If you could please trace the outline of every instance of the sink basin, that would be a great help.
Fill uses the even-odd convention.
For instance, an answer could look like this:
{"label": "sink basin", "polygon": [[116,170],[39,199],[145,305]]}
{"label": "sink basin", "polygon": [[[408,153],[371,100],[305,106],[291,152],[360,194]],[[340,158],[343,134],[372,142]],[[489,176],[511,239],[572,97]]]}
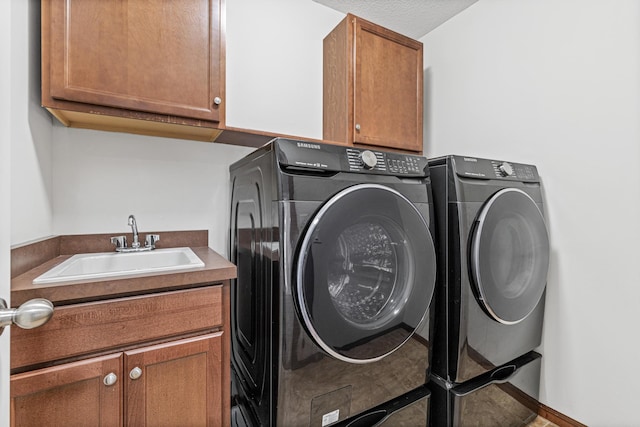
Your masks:
{"label": "sink basin", "polygon": [[94,279],[127,275],[142,275],[170,271],[186,270],[205,266],[204,264],[189,247],[158,249],[142,252],[120,252],[78,254],[71,257],[33,280],[33,284],[42,284],[76,280]]}

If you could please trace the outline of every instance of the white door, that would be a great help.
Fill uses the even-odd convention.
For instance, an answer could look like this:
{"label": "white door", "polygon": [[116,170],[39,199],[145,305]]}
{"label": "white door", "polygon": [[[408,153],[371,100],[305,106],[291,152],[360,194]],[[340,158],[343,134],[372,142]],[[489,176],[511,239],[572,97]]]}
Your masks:
{"label": "white door", "polygon": [[[9,188],[8,181],[9,175],[8,170],[10,163],[8,160],[8,139],[5,132],[2,130],[0,140],[0,298],[5,299],[10,305],[10,247],[9,206]],[[4,332],[0,337],[0,426],[9,426],[9,373],[10,369],[9,360],[9,332],[10,328],[5,328]],[[5,120],[0,120],[1,124]]]}
{"label": "white door", "polygon": [[[9,206],[10,200],[10,169],[11,113],[11,95],[10,74],[11,65],[6,59],[11,57],[11,0],[0,0],[0,57],[5,59],[0,67],[0,120],[0,297],[10,303],[10,221],[9,216],[10,210]],[[0,337],[0,426],[9,426],[9,373],[10,369],[9,360],[9,328],[5,328],[5,332]]]}

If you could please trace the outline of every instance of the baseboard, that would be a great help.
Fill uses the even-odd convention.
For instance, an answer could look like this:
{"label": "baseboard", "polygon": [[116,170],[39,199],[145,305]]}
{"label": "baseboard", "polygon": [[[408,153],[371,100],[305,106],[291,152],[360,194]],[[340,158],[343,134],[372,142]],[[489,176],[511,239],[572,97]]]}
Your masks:
{"label": "baseboard", "polygon": [[539,402],[538,415],[555,424],[561,427],[587,427],[586,425],[579,422]]}

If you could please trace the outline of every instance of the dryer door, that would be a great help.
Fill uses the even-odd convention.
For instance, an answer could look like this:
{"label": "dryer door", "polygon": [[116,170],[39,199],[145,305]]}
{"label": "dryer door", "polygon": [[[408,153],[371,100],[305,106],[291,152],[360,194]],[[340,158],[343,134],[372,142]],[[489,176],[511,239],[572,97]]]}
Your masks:
{"label": "dryer door", "polygon": [[471,237],[470,256],[470,268],[474,290],[479,301],[487,313],[497,321],[504,324],[514,324],[524,320],[534,309],[545,291],[549,261],[549,239],[543,216],[539,208],[531,197],[519,189],[507,188],[497,192],[484,204],[475,222]]}
{"label": "dryer door", "polygon": [[424,320],[433,296],[436,271],[435,250],[429,229],[424,217],[412,203],[396,190],[378,184],[359,184],[341,191],[325,203],[312,218],[297,251],[294,286],[299,312],[307,329],[319,346],[329,354],[341,360],[353,363],[365,363],[379,360],[401,346]]}

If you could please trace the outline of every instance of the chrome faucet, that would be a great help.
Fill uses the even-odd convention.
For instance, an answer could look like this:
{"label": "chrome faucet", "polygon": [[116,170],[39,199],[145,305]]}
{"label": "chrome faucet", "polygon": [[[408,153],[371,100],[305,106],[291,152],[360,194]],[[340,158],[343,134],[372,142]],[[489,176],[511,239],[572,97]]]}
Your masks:
{"label": "chrome faucet", "polygon": [[139,236],[137,227],[137,223],[135,218],[134,215],[129,215],[128,220],[128,224],[132,229],[133,237],[133,241],[130,247],[135,249],[140,247]]}
{"label": "chrome faucet", "polygon": [[145,237],[145,246],[141,248],[136,220],[134,215],[129,215],[127,224],[131,227],[133,235],[133,241],[130,247],[127,246],[127,240],[125,235],[111,237],[111,243],[115,245],[115,250],[118,252],[128,252],[147,251],[155,249],[156,242],[160,240],[160,236],[157,234],[147,234]]}

